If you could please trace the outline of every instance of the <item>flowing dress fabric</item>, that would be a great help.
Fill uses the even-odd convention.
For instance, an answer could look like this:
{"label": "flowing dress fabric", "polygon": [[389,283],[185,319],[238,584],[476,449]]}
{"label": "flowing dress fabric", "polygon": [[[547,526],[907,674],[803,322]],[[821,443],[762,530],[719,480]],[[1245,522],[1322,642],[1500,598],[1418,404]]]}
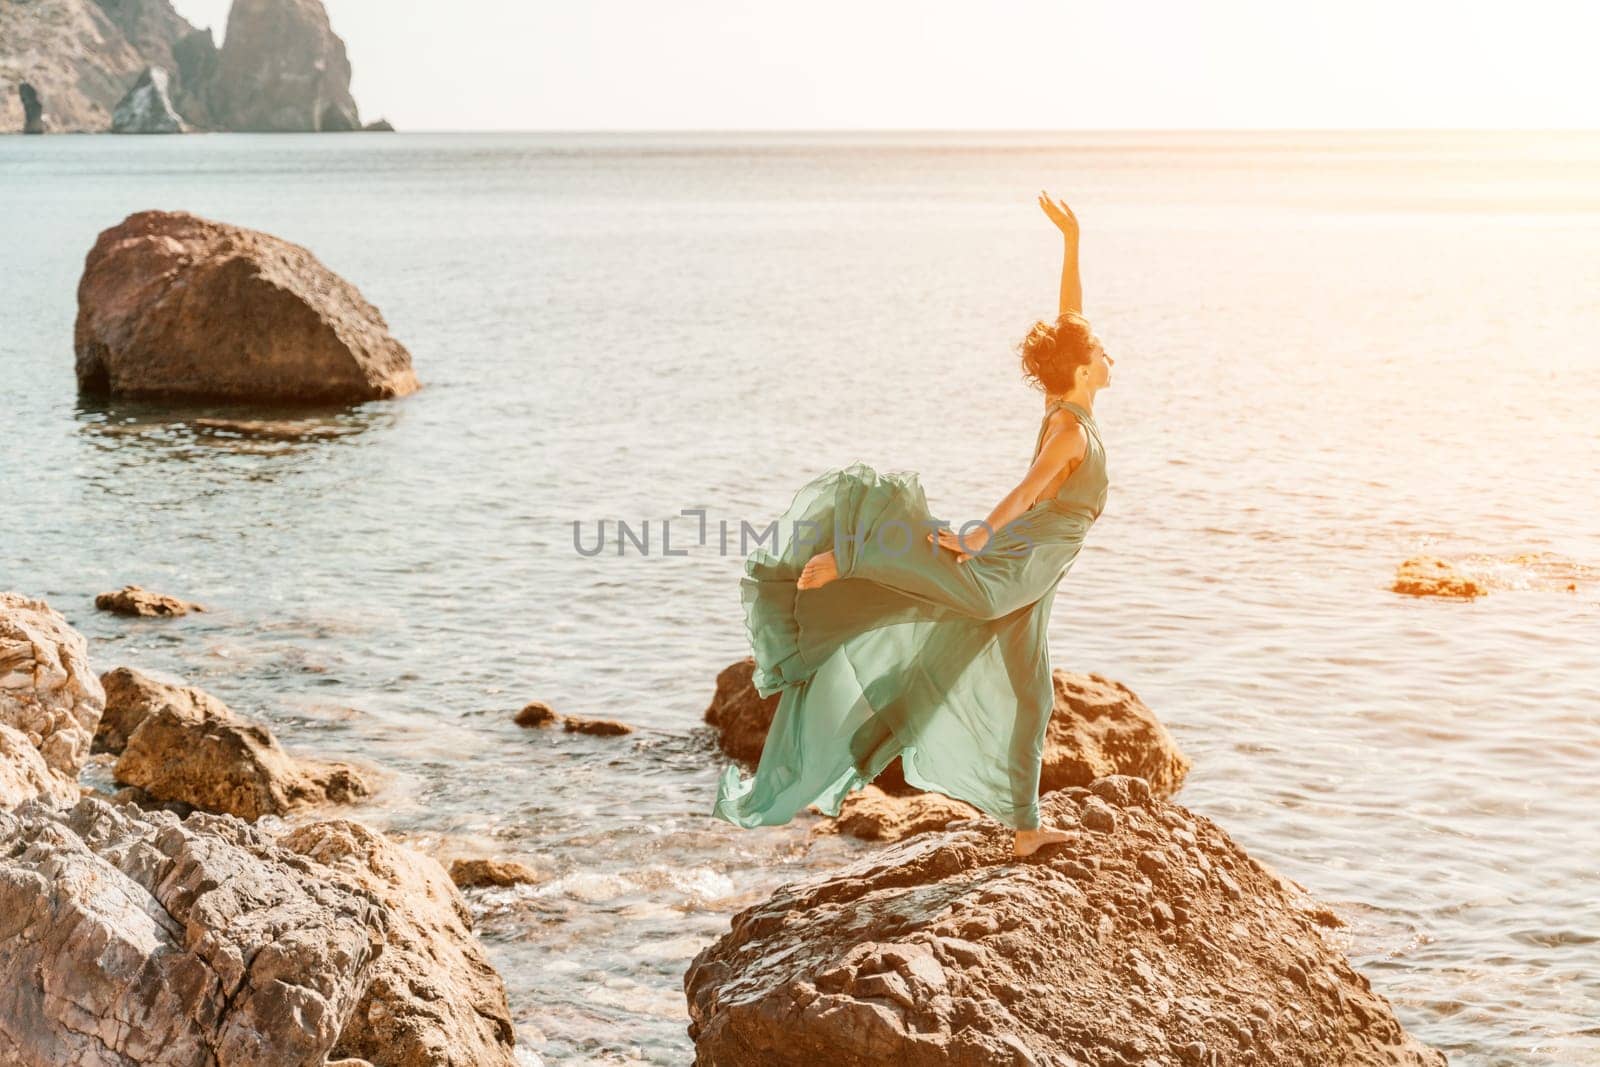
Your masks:
{"label": "flowing dress fabric", "polygon": [[[983,553],[963,563],[925,538],[939,524],[930,514],[916,473],[879,473],[860,462],[826,472],[802,487],[768,539],[748,555],[740,585],[759,695],[781,694],[754,777],[744,777],[732,763],[722,769],[713,814],[742,827],[786,823],[810,803],[835,816],[846,794],[870,781],[898,755],[907,783],[966,801],[1013,828],[1038,828],[1038,789],[1046,726],[1054,703],[1045,634],[1056,588],[1078,555],[1085,535],[1104,507],[1108,485],[1103,444],[1090,412],[1067,400],[1047,408],[1066,407],[1086,427],[1089,445],[1083,458],[1059,489],[992,536]],[[810,556],[831,549],[837,557],[839,578],[819,588],[798,590],[795,583]],[[1041,423],[1034,457],[1042,445],[1047,423]]]}

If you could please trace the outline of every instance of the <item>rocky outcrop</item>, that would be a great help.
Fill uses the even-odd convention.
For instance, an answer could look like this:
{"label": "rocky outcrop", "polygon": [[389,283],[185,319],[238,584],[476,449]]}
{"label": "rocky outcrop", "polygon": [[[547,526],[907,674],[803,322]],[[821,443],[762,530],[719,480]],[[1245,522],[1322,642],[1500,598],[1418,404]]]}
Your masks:
{"label": "rocky outcrop", "polygon": [[840,871],[783,886],[769,900],[734,915],[729,933],[697,955],[684,978],[699,1067],[747,1064],[850,1067],[939,1064],[951,1067],[1058,1063],[1105,1067],[1155,1063],[1209,1067],[1244,1064],[1443,1065],[1446,1059],[1405,1034],[1386,1002],[1321,934],[1318,907],[1298,888],[1248,856],[1211,820],[1152,796],[1144,779],[1115,776],[1050,793],[1041,802],[1045,823],[1074,829],[1072,840],[1015,861],[1005,828],[976,822],[893,846]]}
{"label": "rocky outcrop", "polygon": [[67,800],[76,796],[75,779],[90,753],[93,737],[106,701],[102,686],[90,669],[84,639],[47,603],[10,592],[0,592],[0,729],[0,749],[13,758],[0,774],[0,800],[8,807],[25,799],[33,792]]}
{"label": "rocky outcrop", "polygon": [[[170,73],[170,108],[189,128],[261,131],[361,130],[363,126],[349,89],[350,69],[343,41],[333,32],[321,0],[233,0],[223,48],[217,49],[209,29],[196,30],[164,0],[9,0],[0,4],[0,131],[43,132],[40,99],[49,109],[49,128],[54,131],[97,132],[113,128],[113,113],[144,71],[153,66]],[[177,132],[125,128],[117,132]]]}
{"label": "rocky outcrop", "polygon": [[54,771],[46,764],[40,751],[25,734],[10,726],[0,724],[0,810],[8,810],[26,801],[42,797],[57,803],[69,803],[78,799],[79,791],[76,785],[64,775]]}
{"label": "rocky outcrop", "polygon": [[[1153,713],[1126,685],[1094,674],[1054,671],[1054,707],[1047,729],[1040,784],[1041,795],[1061,788],[1081,785],[1108,774],[1132,774],[1146,779],[1157,796],[1171,796],[1179,790],[1191,764]],[[906,805],[901,800],[923,794],[905,781],[897,758],[872,783],[876,790],[846,799],[840,813],[840,831],[873,840],[894,840],[972,815],[973,809],[964,804],[929,802]],[[751,766],[757,763],[780,696],[761,697],[752,684],[754,662],[747,658],[722,670],[704,718],[717,732],[721,749],[731,758]]]}
{"label": "rocky outcrop", "polygon": [[171,49],[177,73],[177,84],[174,96],[175,105],[190,127],[202,129],[217,127],[210,101],[216,80],[219,54],[210,29],[204,28],[189,33],[176,40]]}
{"label": "rocky outcrop", "polygon": [[813,832],[820,834],[839,833],[869,841],[894,842],[917,834],[940,830],[961,819],[986,817],[979,810],[961,801],[934,792],[921,792],[907,796],[891,795],[875,785],[870,784],[848,794],[841,803],[839,815],[830,820],[818,823]]}
{"label": "rocky outcrop", "polygon": [[395,128],[387,119],[381,118],[363,126],[362,130],[366,132],[395,132]]}
{"label": "rocky outcrop", "polygon": [[119,590],[98,594],[95,599],[95,608],[115,614],[134,617],[173,617],[206,610],[202,605],[144,589],[137,585],[128,585]]}
{"label": "rocky outcrop", "polygon": [[516,724],[525,728],[545,728],[560,725],[565,731],[600,736],[620,736],[634,732],[632,726],[618,721],[559,714],[543,701],[533,701],[524,706],[514,718]]}
{"label": "rocky outcrop", "polygon": [[1461,572],[1452,564],[1440,558],[1428,556],[1419,556],[1407,559],[1400,564],[1392,588],[1394,592],[1417,596],[1431,596],[1451,598],[1473,598],[1487,593],[1487,587],[1479,580]]}
{"label": "rocky outcrop", "polygon": [[349,90],[351,72],[343,41],[333,32],[321,0],[234,0],[231,7],[211,99],[218,121],[227,129],[255,132],[312,132],[327,129],[359,129],[358,110]]}
{"label": "rocky outcrop", "polygon": [[168,134],[184,132],[185,126],[174,107],[170,95],[169,76],[166,70],[154,66],[146,68],[138,80],[117,105],[112,115],[112,132],[126,134]]}
{"label": "rocky outcrop", "polygon": [[0,817],[0,970],[9,977],[0,987],[0,1062],[20,1064],[116,1064],[321,1065],[370,984],[369,974],[386,938],[386,909],[342,886],[314,863],[269,841],[236,820],[196,815],[184,820],[85,798],[66,811],[35,801]]}
{"label": "rocky outcrop", "polygon": [[51,132],[98,132],[110,129],[112,110],[147,66],[176,69],[171,45],[194,28],[174,12],[168,0],[9,0],[0,4],[0,132],[23,130],[27,125],[27,109],[19,90],[22,83],[30,86],[35,102],[43,104],[43,121]]}
{"label": "rocky outcrop", "polygon": [[436,861],[401,847],[357,823],[334,821],[303,826],[281,839],[281,844],[331,871],[337,883],[379,901],[389,919],[385,948],[374,967],[367,989],[335,1047],[336,1055],[364,1058],[381,1067],[511,1067],[514,1036],[504,985],[471,932],[471,915],[462,896]]}
{"label": "rocky outcrop", "polygon": [[349,803],[371,794],[371,788],[355,767],[292,758],[265,727],[241,719],[220,701],[199,689],[166,684],[130,668],[118,668],[103,675],[107,709],[95,738],[95,749],[120,754],[112,772],[117,782],[136,787],[153,802],[179,802],[207,812],[232,814],[249,821],[321,803]]}
{"label": "rocky outcrop", "polygon": [[402,396],[419,388],[407,350],[391,336],[379,311],[304,248],[271,235],[178,212],[145,211],[103,232],[90,252],[79,287],[75,343],[79,389],[88,394],[278,403],[343,403]]}

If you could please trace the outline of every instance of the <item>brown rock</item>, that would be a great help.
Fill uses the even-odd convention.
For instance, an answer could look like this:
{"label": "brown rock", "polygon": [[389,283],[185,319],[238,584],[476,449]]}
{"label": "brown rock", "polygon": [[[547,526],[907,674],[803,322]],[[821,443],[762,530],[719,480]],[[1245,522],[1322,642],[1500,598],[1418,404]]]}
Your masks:
{"label": "brown rock", "polygon": [[15,593],[0,592],[0,727],[10,728],[0,743],[0,761],[8,765],[0,774],[0,793],[7,807],[26,799],[33,790],[62,800],[76,796],[75,780],[90,752],[93,737],[104,706],[104,691],[90,670],[84,639],[44,602]]}
{"label": "brown rock", "polygon": [[89,254],[79,288],[75,343],[79,389],[90,394],[282,403],[344,403],[407,395],[419,388],[407,350],[390,335],[381,313],[305,248],[264,233],[176,212],[144,211],[103,232]]}
{"label": "brown rock", "polygon": [[459,858],[452,861],[449,871],[451,880],[460,888],[487,887],[507,887],[519,884],[532,884],[541,881],[538,872],[524,864],[518,862],[488,858]]}
{"label": "brown rock", "polygon": [[557,724],[562,718],[549,705],[539,701],[531,701],[517,713],[514,720],[516,725],[526,728],[543,728]]}
{"label": "brown rock", "polygon": [[1451,563],[1437,557],[1420,556],[1407,559],[1400,564],[1392,588],[1394,592],[1418,596],[1432,596],[1456,598],[1473,598],[1485,594],[1488,590],[1482,582],[1457,570]]}
{"label": "brown rock", "polygon": [[326,129],[357,129],[360,125],[356,105],[349,91],[351,71],[343,41],[333,32],[321,0],[234,0],[230,9],[211,99],[217,121],[230,130],[254,132],[313,132]]}
{"label": "brown rock", "polygon": [[567,731],[599,736],[618,736],[633,733],[633,727],[620,721],[597,719],[559,714],[546,703],[532,700],[517,713],[514,720],[517,725],[527,728],[545,728],[560,724]]}
{"label": "brown rock", "polygon": [[103,676],[109,691],[108,711],[95,741],[100,750],[121,753],[112,771],[117,782],[137,787],[156,802],[181,802],[205,811],[232,814],[249,821],[319,803],[349,803],[371,794],[371,789],[357,770],[345,764],[298,760],[287,754],[267,728],[241,719],[222,702],[197,688],[168,685],[128,668],[119,668]]}
{"label": "brown rock", "polygon": [[184,820],[85,798],[66,811],[31,801],[0,820],[0,970],[0,1061],[9,1064],[261,1064],[320,1067],[366,989],[374,959],[383,944],[385,914],[362,894],[340,887],[318,865],[273,844],[237,820],[196,815]]}
{"label": "brown rock", "polygon": [[1091,802],[1114,809],[1113,831],[1079,833],[1020,862],[1011,856],[1008,829],[979,821],[893,845],[839,871],[782,886],[766,901],[734,915],[728,934],[696,955],[683,980],[700,1067],[760,1063],[768,1067],[934,1063],[952,1067],[1037,1063],[1188,1063],[1202,1046],[1211,1064],[1340,1064],[1346,1067],[1441,1066],[1446,1060],[1402,1031],[1388,1004],[1322,935],[1306,901],[1291,884],[1250,858],[1211,820],[1153,796],[1143,778],[1117,777],[1052,792],[1041,800],[1045,824],[1075,827]]}
{"label": "brown rock", "polygon": [[202,605],[144,589],[137,585],[128,585],[119,590],[98,594],[95,599],[95,607],[118,615],[141,617],[173,617],[206,610]]}
{"label": "brown rock", "polygon": [[[1040,784],[1041,794],[1071,786],[1080,786],[1107,774],[1129,774],[1144,777],[1159,796],[1172,796],[1180,787],[1191,764],[1150,709],[1127,686],[1099,675],[1054,671],[1055,703],[1047,729]],[[754,662],[747,657],[719,673],[715,695],[704,717],[718,732],[721,748],[729,757],[753,767],[758,761],[779,697],[760,697],[752,683]],[[878,791],[856,801],[845,832],[875,840],[893,840],[940,826],[939,819],[969,818],[973,809],[964,804],[897,806],[897,799],[924,795],[905,781],[897,758],[871,783]],[[847,798],[840,817],[845,818],[852,802]]]}
{"label": "brown rock", "polygon": [[629,725],[618,721],[566,715],[562,717],[564,729],[569,732],[574,732],[598,736],[619,736],[632,733],[634,728]]}
{"label": "brown rock", "polygon": [[279,842],[334,872],[337,883],[376,899],[390,916],[386,946],[372,972],[370,984],[335,1047],[334,1055],[364,1058],[382,1067],[513,1067],[514,1034],[504,987],[471,931],[471,915],[462,896],[436,861],[397,845],[357,823],[332,821],[299,827]]}
{"label": "brown rock", "polygon": [[815,833],[837,832],[868,841],[894,842],[916,834],[939,830],[958,820],[985,817],[979,810],[961,801],[931,792],[923,792],[908,796],[891,795],[870,784],[845,796],[838,816],[817,825]]}

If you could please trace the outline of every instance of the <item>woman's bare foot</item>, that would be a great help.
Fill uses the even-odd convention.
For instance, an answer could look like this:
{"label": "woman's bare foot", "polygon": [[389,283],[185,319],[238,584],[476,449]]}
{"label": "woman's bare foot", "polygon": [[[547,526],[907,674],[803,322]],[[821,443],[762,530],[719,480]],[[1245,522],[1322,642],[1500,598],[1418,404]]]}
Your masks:
{"label": "woman's bare foot", "polygon": [[837,578],[838,574],[836,557],[832,551],[827,551],[811,558],[804,567],[797,583],[798,589],[810,589],[817,588]]}
{"label": "woman's bare foot", "polygon": [[1073,839],[1071,832],[1045,827],[1034,829],[1017,829],[1014,841],[1014,855],[1018,857],[1028,856],[1044,845],[1064,842]]}

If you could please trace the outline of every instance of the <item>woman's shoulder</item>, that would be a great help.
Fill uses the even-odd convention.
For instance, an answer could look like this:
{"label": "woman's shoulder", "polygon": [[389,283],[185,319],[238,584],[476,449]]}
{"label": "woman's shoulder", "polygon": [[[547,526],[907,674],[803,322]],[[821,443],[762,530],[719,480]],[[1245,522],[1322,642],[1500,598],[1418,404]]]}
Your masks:
{"label": "woman's shoulder", "polygon": [[1055,406],[1047,412],[1042,427],[1042,439],[1047,442],[1054,438],[1065,435],[1070,439],[1075,439],[1087,448],[1088,430],[1080,416],[1069,408],[1064,406]]}

